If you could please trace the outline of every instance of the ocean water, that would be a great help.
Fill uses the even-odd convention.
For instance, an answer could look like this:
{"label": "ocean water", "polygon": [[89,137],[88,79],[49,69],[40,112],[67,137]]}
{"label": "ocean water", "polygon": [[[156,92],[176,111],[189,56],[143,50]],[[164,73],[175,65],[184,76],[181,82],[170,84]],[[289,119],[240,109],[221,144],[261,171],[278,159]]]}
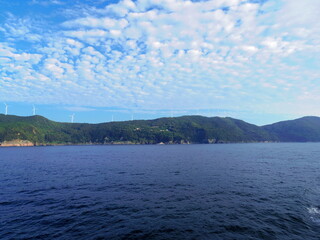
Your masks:
{"label": "ocean water", "polygon": [[14,148],[0,148],[0,239],[224,239],[234,239],[307,240],[320,239],[320,143],[270,143],[266,144],[184,145],[93,146],[69,146]]}

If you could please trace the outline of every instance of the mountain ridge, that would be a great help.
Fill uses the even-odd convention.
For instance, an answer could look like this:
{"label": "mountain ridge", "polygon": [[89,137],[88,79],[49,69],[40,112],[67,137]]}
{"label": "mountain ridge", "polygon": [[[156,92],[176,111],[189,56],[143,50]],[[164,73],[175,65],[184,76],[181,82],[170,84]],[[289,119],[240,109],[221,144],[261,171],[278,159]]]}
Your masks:
{"label": "mountain ridge", "polygon": [[263,126],[259,126],[248,123],[242,120],[229,117],[206,117],[194,115],[177,117],[171,118],[167,117],[150,120],[139,120],[116,122],[109,122],[93,124],[85,123],[70,123],[56,122],[39,115],[26,117],[22,116],[8,115],[0,114],[0,144],[3,146],[10,144],[10,141],[17,145],[22,141],[22,144],[33,145],[98,144],[157,144],[161,143],[172,144],[205,143],[226,143],[249,142],[320,142],[320,117],[308,116],[293,120],[283,121]]}

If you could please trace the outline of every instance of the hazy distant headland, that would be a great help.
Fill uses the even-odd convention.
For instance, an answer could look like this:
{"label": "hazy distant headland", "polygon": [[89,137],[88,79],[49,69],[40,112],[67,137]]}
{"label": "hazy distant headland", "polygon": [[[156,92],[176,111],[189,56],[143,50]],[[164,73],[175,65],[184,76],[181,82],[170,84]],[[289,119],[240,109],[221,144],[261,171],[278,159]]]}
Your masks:
{"label": "hazy distant headland", "polygon": [[25,146],[48,145],[92,144],[182,144],[203,143],[212,144],[216,143],[267,142],[316,142],[320,141],[320,117],[304,117],[296,120],[284,121],[264,126],[257,126],[240,120],[227,117],[223,118],[219,117],[187,116],[168,118],[161,118],[153,120],[140,120],[94,124],[78,123],[65,123],[55,122],[38,115],[27,117],[0,114],[0,146]]}

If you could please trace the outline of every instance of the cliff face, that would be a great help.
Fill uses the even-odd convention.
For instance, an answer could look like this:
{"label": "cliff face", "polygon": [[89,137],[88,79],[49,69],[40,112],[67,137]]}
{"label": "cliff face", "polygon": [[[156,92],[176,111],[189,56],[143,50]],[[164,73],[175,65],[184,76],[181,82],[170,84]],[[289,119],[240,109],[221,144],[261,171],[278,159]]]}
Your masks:
{"label": "cliff face", "polygon": [[18,147],[25,146],[33,146],[35,145],[31,142],[27,140],[23,140],[17,139],[15,140],[9,141],[5,141],[1,143],[0,144],[1,147],[10,147],[14,146]]}

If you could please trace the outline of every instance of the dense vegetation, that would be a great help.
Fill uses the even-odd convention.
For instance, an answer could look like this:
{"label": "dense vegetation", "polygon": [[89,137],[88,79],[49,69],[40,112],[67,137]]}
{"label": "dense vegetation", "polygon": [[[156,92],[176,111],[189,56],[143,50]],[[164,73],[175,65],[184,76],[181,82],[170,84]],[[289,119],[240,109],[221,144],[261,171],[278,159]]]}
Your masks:
{"label": "dense vegetation", "polygon": [[97,124],[61,123],[51,121],[41,116],[22,117],[10,115],[6,116],[0,113],[0,142],[15,140],[15,139],[28,140],[38,145],[45,144],[112,144],[120,143],[145,144],[168,143],[210,143],[243,142],[280,141],[320,141],[320,118],[314,117],[307,117],[291,121],[282,122],[262,127],[247,123],[243,121],[231,118],[192,116],[187,116],[172,118],[163,118],[152,120],[142,120],[119,122],[114,122]]}
{"label": "dense vegetation", "polygon": [[285,121],[276,123],[269,125],[261,127],[267,131],[271,134],[277,136],[278,140],[284,142],[320,142],[320,117],[304,117],[299,119],[289,121]]}

